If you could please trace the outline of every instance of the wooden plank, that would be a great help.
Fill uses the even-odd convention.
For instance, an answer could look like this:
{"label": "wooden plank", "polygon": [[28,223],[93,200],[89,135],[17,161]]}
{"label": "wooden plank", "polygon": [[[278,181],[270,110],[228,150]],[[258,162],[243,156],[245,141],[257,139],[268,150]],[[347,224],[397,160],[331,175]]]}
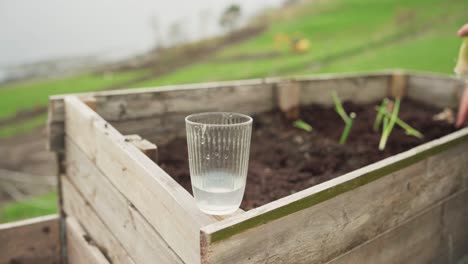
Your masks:
{"label": "wooden plank", "polygon": [[66,221],[67,247],[67,263],[72,264],[109,264],[109,262],[104,256],[100,250],[90,241],[88,235],[82,228],[76,220],[72,217],[67,217]]}
{"label": "wooden plank", "polygon": [[353,75],[335,76],[331,78],[300,79],[299,81],[301,88],[301,104],[309,104],[313,103],[327,105],[332,105],[333,103],[331,92],[335,90],[342,101],[346,101],[348,100],[359,103],[365,103],[380,100],[387,95],[389,74],[383,73],[382,74],[366,75]]}
{"label": "wooden plank", "polygon": [[[241,232],[246,229],[254,227],[304,209],[321,202],[325,201],[345,192],[350,191],[358,187],[378,179],[391,173],[402,169],[429,157],[458,146],[458,148],[463,149],[460,145],[465,144],[465,149],[468,139],[468,128],[464,128],[451,134],[424,144],[402,153],[393,156],[349,173],[318,185],[312,187],[261,207],[247,212],[242,217],[234,217],[228,221],[224,221],[211,225],[207,230],[223,233],[222,229],[230,230],[226,235],[233,235],[237,232]],[[237,228],[232,227],[237,224]],[[243,222],[248,220],[248,223]]]}
{"label": "wooden plank", "polygon": [[[146,134],[124,122],[127,120],[138,119],[141,125],[158,122],[151,119],[161,120],[166,123],[174,119],[166,121],[166,117],[175,114],[185,116],[193,112],[214,111],[234,111],[248,114],[272,109],[274,104],[273,95],[273,84],[267,83],[263,79],[254,80],[236,81],[170,86],[158,88],[150,88],[79,94],[80,98],[94,98],[96,110],[103,118],[109,121],[119,121],[122,128],[128,129],[123,134],[140,134],[146,138]],[[63,144],[60,140],[64,134],[63,130],[64,112],[64,96],[52,96],[49,103],[49,145],[49,149],[56,151],[63,151]],[[184,127],[184,119],[182,118],[173,125],[177,128]],[[161,126],[152,126],[145,129],[159,129]],[[141,120],[149,117],[149,122]],[[153,141],[159,144],[161,142]]]}
{"label": "wooden plank", "polygon": [[[163,128],[170,122],[176,121],[171,132],[177,132],[184,125],[183,116],[195,112],[208,111],[230,111],[243,112],[247,114],[272,109],[275,105],[273,87],[282,83],[298,83],[307,90],[301,98],[301,104],[317,103],[331,104],[332,102],[329,92],[332,88],[337,91],[343,100],[352,100],[358,102],[367,102],[378,100],[387,95],[388,82],[393,71],[375,73],[319,75],[288,79],[276,78],[193,84],[137,89],[121,90],[79,94],[80,98],[94,98],[96,110],[105,119],[112,122],[120,131],[127,134],[136,133],[158,144],[162,142],[152,140],[150,130],[162,128],[159,124],[164,123]],[[49,103],[49,149],[56,151],[63,151],[64,119],[64,96],[51,96]],[[444,84],[448,82],[458,82],[457,80],[443,76],[433,76],[434,80],[445,80],[432,85]],[[173,115],[182,116],[181,118],[166,120],[165,116]],[[431,95],[424,95],[431,100],[440,94]],[[443,90],[442,95],[446,97],[452,92]],[[163,129],[157,133],[164,133]]]}
{"label": "wooden plank", "polygon": [[21,263],[26,264],[31,263],[59,263],[59,224],[57,215],[51,215],[10,223],[0,224],[0,264]]}
{"label": "wooden plank", "polygon": [[81,102],[82,101],[90,108],[94,111],[96,111],[97,107],[97,101],[95,97],[93,96],[85,96],[81,98]]}
{"label": "wooden plank", "polygon": [[[384,233],[376,238],[361,245],[331,261],[327,264],[356,263],[364,263],[363,262],[384,264],[389,263],[412,263],[416,264],[435,263],[452,263],[456,264],[455,260],[468,253],[468,232],[465,232],[468,221],[468,216],[466,204],[468,196],[468,191],[464,190],[463,192],[459,192],[436,204],[395,228]],[[455,246],[462,255],[453,256],[451,252]],[[460,240],[454,241],[453,235],[459,236]],[[447,233],[448,230],[455,231],[452,235],[451,232]]]}
{"label": "wooden plank", "polygon": [[465,83],[461,80],[453,78],[448,78],[444,76],[431,75],[427,74],[411,74],[408,78],[408,97],[415,99],[434,105],[441,107],[457,107],[458,103],[458,99],[461,95]]}
{"label": "wooden plank", "polygon": [[389,88],[389,95],[394,98],[401,98],[405,96],[406,95],[407,85],[407,81],[408,77],[407,74],[401,71],[395,71],[392,75],[390,79]]}
{"label": "wooden plank", "polygon": [[126,141],[131,143],[132,144],[138,149],[144,153],[149,158],[156,163],[158,163],[158,150],[156,145],[147,140],[140,137],[139,135],[134,134],[132,135],[126,135],[125,138]]}
{"label": "wooden plank", "polygon": [[110,125],[88,107],[75,97],[65,98],[66,108],[66,133],[81,149],[86,155],[118,190],[122,193],[149,222],[169,245],[186,263],[199,263],[199,233],[200,227],[217,221],[217,220],[199,211],[192,196],[152,161],[132,145],[125,141],[124,137]]}
{"label": "wooden plank", "polygon": [[[74,216],[86,227],[99,224],[102,220],[102,227],[94,226],[97,230],[90,230],[90,235],[95,238],[99,245],[107,245],[108,253],[118,254],[112,245],[117,243],[110,241],[108,243],[104,242],[114,237],[136,263],[183,263],[180,259],[141,214],[112,184],[81,151],[71,140],[67,139],[66,143],[67,169],[67,177],[62,178],[65,212]],[[94,212],[99,219],[89,219]],[[125,252],[120,254],[114,257],[120,259]],[[98,222],[93,224],[89,221]],[[122,260],[115,263],[122,263]]]}
{"label": "wooden plank", "polygon": [[63,201],[64,199],[63,209],[68,216],[72,216],[82,225],[89,236],[93,241],[93,242],[108,259],[113,263],[134,263],[134,262],[118,240],[116,238],[114,234],[109,230],[109,226],[100,219],[90,205],[79,193],[69,180],[64,178],[63,193]]}
{"label": "wooden plank", "polygon": [[[450,263],[457,264],[457,261],[468,255],[468,205],[468,190],[465,190],[464,192],[444,205],[443,216],[443,221],[444,225],[447,235],[449,250],[450,261],[446,263]],[[464,171],[465,175],[468,171]]]}
{"label": "wooden plank", "polygon": [[288,82],[284,81],[277,84],[277,103],[279,108],[285,115],[289,119],[296,120],[299,116],[300,92],[300,87],[299,82],[295,81],[290,81]]}
{"label": "wooden plank", "polygon": [[[455,158],[446,164],[457,167],[444,173],[426,173],[436,160],[442,160],[440,156],[453,155],[465,151],[468,147],[466,142],[468,129],[466,129],[358,170],[239,215],[202,228],[202,259],[207,263],[231,263],[235,261],[242,263],[252,263],[268,261],[272,263],[290,261],[297,263],[321,263],[332,259],[398,225],[437,202],[460,190],[467,175],[460,176],[460,170],[468,160],[460,160]],[[463,135],[463,141],[444,152],[437,149],[454,140]],[[431,155],[436,155],[430,160],[426,159]]]}
{"label": "wooden plank", "polygon": [[[273,102],[273,82],[262,79],[232,81],[166,86],[152,88],[130,89],[77,94],[73,95],[82,98],[95,98],[97,106],[96,111],[104,118],[109,121],[148,117],[168,112],[207,111],[219,108],[224,109],[227,107],[236,109],[241,108],[239,111],[253,112],[259,111],[256,109],[272,109]],[[64,106],[64,98],[71,95],[58,95],[49,97],[49,105],[50,123],[65,121]],[[238,99],[243,97],[243,101]],[[251,92],[255,89],[255,93]]]}
{"label": "wooden plank", "polygon": [[238,86],[234,84],[223,84],[216,86],[207,88],[202,86],[190,89],[160,89],[156,92],[151,94],[140,94],[123,96],[107,96],[103,97],[97,96],[98,104],[97,112],[105,119],[109,121],[126,120],[132,119],[158,116],[174,113],[187,113],[213,111],[232,111],[248,113],[264,111],[273,108],[273,85],[264,83],[258,81],[252,84],[245,84]]}
{"label": "wooden plank", "polygon": [[[158,99],[162,100],[171,99],[176,99],[182,95],[183,98],[188,98],[197,99],[196,96],[186,94],[192,91],[203,90],[226,90],[231,91],[241,86],[240,94],[235,97],[237,97],[247,92],[249,94],[242,99],[251,97],[250,88],[261,88],[255,92],[265,92],[268,98],[263,102],[268,105],[260,106],[270,110],[274,102],[273,97],[273,91],[268,88],[273,86],[281,82],[311,82],[315,81],[332,83],[336,79],[344,79],[353,80],[362,76],[368,76],[368,78],[378,78],[392,75],[390,71],[380,72],[353,74],[326,74],[306,76],[293,78],[272,78],[217,82],[176,85],[148,88],[115,90],[76,94],[61,95],[57,95],[49,97],[49,123],[61,123],[65,120],[64,103],[64,98],[68,96],[77,96],[81,98],[95,98],[97,106],[97,112],[101,114],[105,119],[110,121],[122,119],[114,116],[121,116],[120,111],[122,107],[130,109],[126,113],[129,117],[140,118],[147,117],[159,114],[164,110],[160,103],[152,104],[153,99]],[[214,103],[218,104],[218,100],[210,100],[209,104]],[[108,110],[102,109],[107,107],[112,101],[112,106]],[[137,105],[138,102],[145,102],[145,105]],[[102,112],[109,112],[109,117]],[[207,92],[202,92],[203,97]],[[143,116],[137,111],[142,111]],[[227,100],[231,102],[239,100]],[[171,103],[172,107],[177,104]],[[268,89],[264,89],[265,84]],[[194,102],[189,102],[192,106]],[[223,106],[225,104],[221,103],[219,105]],[[194,107],[200,107],[199,104]],[[190,107],[188,110],[193,111]],[[131,110],[135,107],[135,111]],[[251,87],[246,89],[244,87]],[[225,93],[223,95],[230,95]],[[176,111],[183,111],[179,109]]]}

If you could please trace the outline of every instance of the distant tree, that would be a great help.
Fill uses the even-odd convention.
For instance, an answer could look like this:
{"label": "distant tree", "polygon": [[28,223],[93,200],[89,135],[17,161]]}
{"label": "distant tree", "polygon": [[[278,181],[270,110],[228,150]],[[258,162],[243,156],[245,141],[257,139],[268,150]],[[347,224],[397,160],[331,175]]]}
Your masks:
{"label": "distant tree", "polygon": [[239,5],[235,4],[234,4],[227,7],[221,16],[219,21],[220,25],[228,31],[232,31],[235,27],[239,21],[241,16],[241,9]]}

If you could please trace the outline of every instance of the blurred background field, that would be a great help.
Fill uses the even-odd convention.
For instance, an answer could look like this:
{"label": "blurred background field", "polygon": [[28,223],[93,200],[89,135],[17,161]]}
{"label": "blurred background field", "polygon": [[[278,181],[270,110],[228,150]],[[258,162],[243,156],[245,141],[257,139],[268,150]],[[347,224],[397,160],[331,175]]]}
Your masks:
{"label": "blurred background field", "polygon": [[[240,9],[228,11],[231,3],[226,3],[222,13],[214,15],[213,23],[218,23],[223,16],[228,20],[218,33],[193,40],[184,37],[185,33],[193,29],[184,28],[184,23],[167,25],[169,32],[164,45],[158,42],[149,50],[110,62],[104,61],[61,74],[35,74],[19,78],[5,78],[0,87],[0,167],[4,173],[0,181],[0,222],[10,221],[56,212],[56,193],[53,187],[36,181],[37,177],[46,178],[55,173],[54,168],[46,164],[54,158],[44,150],[45,142],[44,126],[46,118],[48,96],[55,94],[73,93],[111,89],[130,88],[265,77],[372,71],[394,68],[433,72],[452,75],[461,40],[456,36],[457,29],[467,21],[468,2],[464,0],[381,0],[310,0],[306,1],[286,1],[272,7],[261,9],[241,22],[237,21],[246,11],[242,4],[234,4]],[[13,183],[4,180],[8,172],[19,172],[36,178]]]}

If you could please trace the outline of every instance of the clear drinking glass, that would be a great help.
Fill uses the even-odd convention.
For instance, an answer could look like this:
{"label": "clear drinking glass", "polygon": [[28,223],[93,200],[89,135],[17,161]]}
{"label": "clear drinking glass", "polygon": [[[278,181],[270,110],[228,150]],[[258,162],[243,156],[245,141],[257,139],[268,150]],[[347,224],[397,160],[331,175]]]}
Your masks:
{"label": "clear drinking glass", "polygon": [[213,112],[209,113],[202,113],[190,115],[185,118],[186,123],[189,163],[193,193],[197,204],[200,210],[208,214],[217,215],[223,215],[235,212],[240,206],[244,193],[247,175],[252,124],[252,118],[244,114],[220,112]]}

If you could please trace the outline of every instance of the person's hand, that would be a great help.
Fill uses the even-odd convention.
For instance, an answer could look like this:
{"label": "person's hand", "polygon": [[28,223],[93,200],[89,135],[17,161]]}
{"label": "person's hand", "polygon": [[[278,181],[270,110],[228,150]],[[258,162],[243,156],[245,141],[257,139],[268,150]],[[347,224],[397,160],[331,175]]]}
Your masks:
{"label": "person's hand", "polygon": [[459,37],[463,37],[468,36],[468,23],[464,25],[458,30],[458,32],[457,33]]}
{"label": "person's hand", "polygon": [[[461,127],[467,119],[468,117],[468,79],[466,79],[465,88],[462,96],[460,102],[459,107],[456,124],[456,127]],[[457,33],[459,37],[468,37],[468,23],[461,27]],[[459,60],[462,59],[467,59],[465,58],[461,58],[460,56]],[[462,50],[459,51],[462,52]]]}
{"label": "person's hand", "polygon": [[468,81],[465,85],[464,93],[463,94],[460,102],[459,107],[457,118],[456,125],[457,128],[461,127],[467,119],[468,117]]}

